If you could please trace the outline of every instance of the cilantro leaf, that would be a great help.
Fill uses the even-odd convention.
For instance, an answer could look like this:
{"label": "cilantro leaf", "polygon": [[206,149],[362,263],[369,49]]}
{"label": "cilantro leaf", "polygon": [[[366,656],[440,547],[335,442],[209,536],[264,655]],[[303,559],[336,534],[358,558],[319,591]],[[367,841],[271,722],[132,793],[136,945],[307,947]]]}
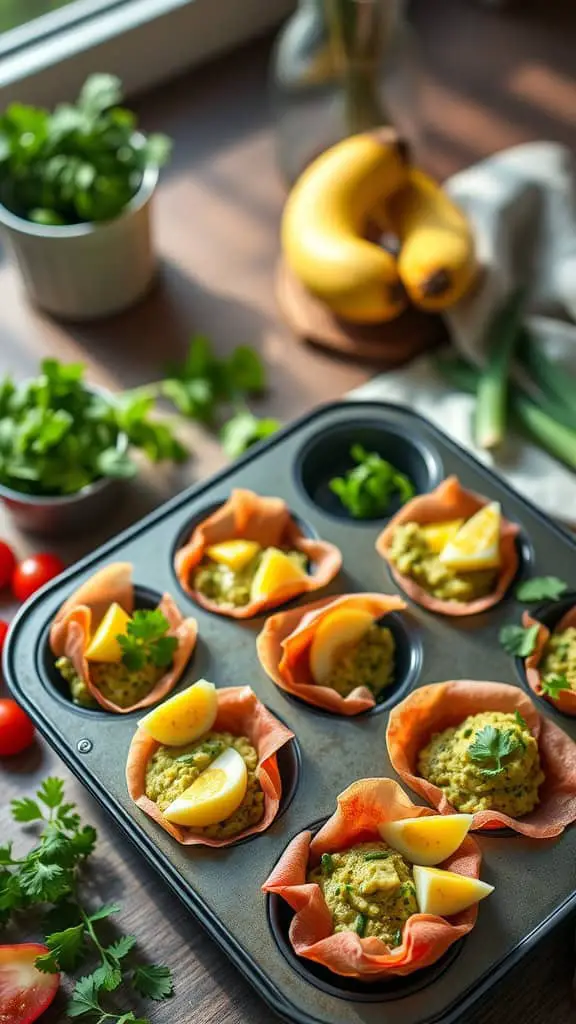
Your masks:
{"label": "cilantro leaf", "polygon": [[120,912],[121,908],[119,904],[115,903],[103,905],[89,915],[89,920],[93,923],[107,918]]}
{"label": "cilantro leaf", "polygon": [[528,657],[535,649],[539,628],[538,624],[526,628],[519,626],[510,624],[502,627],[499,633],[499,640],[503,648],[509,654],[524,658]]}
{"label": "cilantro leaf", "polygon": [[38,968],[49,973],[53,973],[60,969],[66,972],[70,972],[74,970],[84,955],[84,941],[85,931],[84,924],[78,924],[63,931],[53,933],[47,936],[45,942],[51,952],[38,957],[35,963]]}
{"label": "cilantro leaf", "polygon": [[567,584],[556,576],[545,576],[543,577],[536,577],[520,584],[516,589],[516,596],[519,601],[526,603],[530,603],[543,600],[557,600],[567,589]]}
{"label": "cilantro leaf", "polygon": [[246,394],[262,392],[266,385],[266,375],[264,365],[258,353],[252,348],[248,346],[238,346],[232,353],[227,364],[227,373],[233,390],[237,393]]}
{"label": "cilantro leaf", "polygon": [[554,700],[557,699],[561,691],[573,689],[565,674],[554,675],[544,676],[541,681],[541,687],[543,692]]}
{"label": "cilantro leaf", "polygon": [[43,813],[38,803],[30,798],[25,797],[20,799],[15,799],[11,801],[11,810],[12,816],[16,822],[26,823],[37,820],[43,819]]}
{"label": "cilantro leaf", "polygon": [[99,988],[93,974],[82,978],[77,981],[67,1008],[68,1015],[73,1018],[89,1013],[100,1013],[101,1009],[98,998]]}
{"label": "cilantro leaf", "polygon": [[136,940],[135,936],[129,935],[122,936],[111,945],[106,948],[106,953],[114,960],[119,961],[123,959],[129,954],[136,944]]}
{"label": "cilantro leaf", "polygon": [[172,663],[175,652],[178,646],[178,641],[176,637],[166,635],[170,627],[169,623],[159,608],[152,610],[136,610],[131,620],[126,627],[126,635],[118,635],[117,640],[122,650],[122,661],[130,670],[137,671],[142,669],[148,662],[158,667],[167,667]]}
{"label": "cilantro leaf", "polygon": [[[502,763],[503,759],[519,748],[520,743],[512,731],[504,731],[488,724],[476,732],[474,738],[467,751],[468,757],[474,761],[483,764],[480,768],[481,773],[488,776],[498,775],[505,767]],[[492,762],[491,764],[482,762]]]}
{"label": "cilantro leaf", "polygon": [[122,984],[122,972],[118,963],[112,963],[106,959],[93,973],[93,977],[97,986],[98,990],[102,989],[108,992],[114,991]]}
{"label": "cilantro leaf", "polygon": [[519,709],[515,709],[514,713],[514,717],[517,724],[522,728],[527,729],[528,727],[526,721],[518,710]]}
{"label": "cilantro leaf", "polygon": [[257,418],[248,409],[239,411],[224,424],[220,433],[220,439],[225,452],[231,460],[237,458],[256,443],[267,438],[278,431],[282,425],[279,420],[272,418]]}
{"label": "cilantro leaf", "polygon": [[135,969],[132,979],[132,985],[139,994],[157,1001],[163,1000],[173,995],[173,983],[171,971],[168,967],[156,965],[141,965]]}
{"label": "cilantro leaf", "polygon": [[55,777],[48,777],[42,784],[37,793],[38,798],[50,809],[54,809],[60,806],[63,800],[64,785],[63,780]]}
{"label": "cilantro leaf", "polygon": [[20,884],[24,893],[37,901],[56,902],[70,890],[70,881],[62,867],[58,864],[44,863],[37,858],[25,863],[20,872]]}
{"label": "cilantro leaf", "polygon": [[0,847],[0,866],[12,864],[12,849],[14,843],[10,842]]}
{"label": "cilantro leaf", "polygon": [[412,481],[376,452],[366,452],[362,445],[352,445],[350,455],[356,464],[344,476],[331,478],[328,485],[354,519],[369,518],[385,515],[393,498],[397,495],[402,505],[415,495],[415,489]]}

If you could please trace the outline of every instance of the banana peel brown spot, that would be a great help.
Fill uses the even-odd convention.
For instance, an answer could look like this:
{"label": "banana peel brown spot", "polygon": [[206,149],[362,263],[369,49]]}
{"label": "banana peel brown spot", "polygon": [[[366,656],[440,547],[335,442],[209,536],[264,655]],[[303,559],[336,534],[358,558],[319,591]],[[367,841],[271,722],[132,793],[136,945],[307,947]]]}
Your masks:
{"label": "banana peel brown spot", "polygon": [[452,286],[452,280],[449,273],[446,269],[442,268],[432,274],[422,283],[421,288],[422,295],[427,298],[432,298],[441,296],[450,290]]}

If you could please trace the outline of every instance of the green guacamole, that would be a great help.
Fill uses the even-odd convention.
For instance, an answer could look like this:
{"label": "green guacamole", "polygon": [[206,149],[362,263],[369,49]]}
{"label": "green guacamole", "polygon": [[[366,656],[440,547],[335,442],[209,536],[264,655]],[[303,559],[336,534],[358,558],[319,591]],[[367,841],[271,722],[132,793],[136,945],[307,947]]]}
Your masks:
{"label": "green guacamole", "polygon": [[226,732],[209,732],[200,741],[181,747],[160,746],[153,755],[148,763],[146,771],[146,795],[163,811],[192,784],[199,775],[220,755],[232,746],[242,757],[248,770],[248,786],[243,801],[233,814],[223,822],[202,828],[192,830],[215,839],[231,838],[262,819],[264,812],[264,795],[256,773],[258,761],[257,751],[246,737],[233,735]]}
{"label": "green guacamole", "polygon": [[[122,663],[90,662],[90,677],[104,697],[123,708],[130,707],[148,695],[158,681],[167,670],[148,663],[141,670],[130,670]],[[71,661],[64,656],[56,661],[56,667],[68,684],[73,702],[81,706],[92,708],[99,706],[90,693],[83,680],[77,673]]]}
{"label": "green guacamole", "polygon": [[[514,714],[499,712],[483,712],[466,718],[458,727],[452,727],[434,735],[419,754],[418,769],[421,776],[442,789],[450,804],[459,812],[474,813],[484,810],[495,810],[517,818],[530,812],[539,802],[538,790],[545,778],[541,768],[537,742],[527,726],[519,721]],[[503,733],[509,734],[517,744],[515,749],[502,760],[502,770],[487,772],[496,765],[488,760],[483,762],[473,759],[468,752],[476,740],[478,732],[489,725]]]}
{"label": "green guacamole", "polygon": [[[193,587],[207,598],[221,605],[240,607],[249,603],[252,583],[263,556],[267,548],[263,548],[240,570],[236,571],[223,564],[218,563],[207,557],[203,559],[193,577]],[[307,570],[307,558],[304,553],[294,550],[283,551],[300,569]]]}
{"label": "green guacamole", "polygon": [[334,932],[354,931],[362,937],[376,937],[390,947],[401,945],[403,927],[407,919],[418,911],[412,868],[401,855],[382,842],[367,842],[356,845],[345,851],[324,856],[320,865],[309,872],[308,881],[317,883],[332,914]]}
{"label": "green guacamole", "polygon": [[393,635],[388,628],[374,624],[356,645],[348,649],[336,663],[324,685],[331,687],[342,696],[346,697],[358,686],[366,686],[376,698],[393,681],[395,645]]}
{"label": "green guacamole", "polygon": [[491,593],[494,588],[498,571],[493,569],[462,573],[450,569],[441,562],[438,554],[431,551],[420,526],[414,522],[409,522],[397,527],[393,535],[389,558],[401,574],[412,578],[425,590],[436,598],[448,601],[469,602]]}
{"label": "green guacamole", "polygon": [[565,676],[572,690],[576,690],[576,627],[570,627],[560,632],[552,633],[549,638],[543,653],[543,657],[540,666],[541,676],[544,681],[553,676]]}

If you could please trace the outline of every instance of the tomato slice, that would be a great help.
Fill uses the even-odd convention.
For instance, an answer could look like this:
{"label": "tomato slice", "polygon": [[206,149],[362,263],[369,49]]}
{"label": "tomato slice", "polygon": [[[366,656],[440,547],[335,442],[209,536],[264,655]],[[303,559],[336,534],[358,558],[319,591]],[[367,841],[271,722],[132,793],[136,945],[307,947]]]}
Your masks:
{"label": "tomato slice", "polygon": [[47,947],[41,944],[27,943],[23,944],[0,946],[0,1024],[32,1024],[46,1009],[54,999],[60,983],[60,975],[43,973],[37,970],[34,964],[36,957],[49,951]]}

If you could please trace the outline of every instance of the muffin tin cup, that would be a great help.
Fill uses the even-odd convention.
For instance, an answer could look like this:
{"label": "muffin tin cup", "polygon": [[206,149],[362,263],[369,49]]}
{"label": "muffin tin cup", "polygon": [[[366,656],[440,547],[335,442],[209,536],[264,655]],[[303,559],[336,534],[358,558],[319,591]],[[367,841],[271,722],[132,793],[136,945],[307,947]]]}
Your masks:
{"label": "muffin tin cup", "polygon": [[[411,410],[384,403],[348,401],[324,407],[301,419],[208,481],[185,491],[72,568],[29,601],[14,621],[4,652],[4,674],[10,689],[57,752],[277,1014],[295,1024],[460,1024],[473,1005],[555,925],[576,908],[572,866],[576,853],[576,828],[569,829],[554,842],[539,844],[536,858],[534,842],[493,831],[474,833],[483,853],[482,877],[496,886],[496,893],[481,904],[475,928],[431,968],[391,982],[359,982],[316,972],[315,965],[297,958],[287,940],[291,910],[274,898],[264,899],[259,890],[291,838],[333,811],[338,795],[355,779],[394,776],[386,753],[385,736],[388,709],[420,685],[451,678],[492,679],[526,685],[498,641],[499,628],[521,618],[513,586],[499,605],[469,621],[431,614],[410,601],[407,611],[386,616],[387,624],[395,624],[400,666],[397,685],[374,710],[351,718],[324,713],[289,697],[268,678],[256,658],[255,631],[263,619],[237,621],[205,610],[176,584],[173,554],[199,521],[223,503],[235,486],[283,498],[308,535],[332,542],[344,553],[343,571],[318,597],[358,591],[398,593],[373,545],[392,509],[381,520],[355,521],[330,504],[327,481],[346,470],[350,444],[358,443],[377,451],[412,478],[419,492],[435,488],[442,477],[457,474],[464,487],[502,503],[505,516],[521,526],[522,574],[565,576],[575,562],[575,540],[517,494],[498,477]],[[164,591],[175,595],[181,611],[199,621],[199,644],[175,691],[183,690],[202,675],[221,686],[246,685],[297,737],[277,755],[284,788],[280,811],[266,832],[217,850],[201,846],[184,849],[131,802],[125,786],[125,761],[138,714],[117,715],[75,707],[55,675],[47,646],[48,626],[63,601],[99,568],[118,559],[133,563],[140,605],[155,604]],[[559,721],[556,710],[546,702],[538,702],[541,713]],[[562,717],[562,727],[576,739],[576,720]],[[296,602],[305,607],[314,597],[305,594]]]}
{"label": "muffin tin cup", "polygon": [[[542,602],[525,606],[531,617],[544,625],[552,632],[567,612],[576,605],[576,590],[568,591],[557,600]],[[537,702],[542,713],[553,711],[567,721],[574,720],[575,715],[570,715],[554,704],[535,692],[530,685],[527,678],[525,664],[525,659],[515,656],[514,661],[517,674],[522,684],[531,698]]]}

